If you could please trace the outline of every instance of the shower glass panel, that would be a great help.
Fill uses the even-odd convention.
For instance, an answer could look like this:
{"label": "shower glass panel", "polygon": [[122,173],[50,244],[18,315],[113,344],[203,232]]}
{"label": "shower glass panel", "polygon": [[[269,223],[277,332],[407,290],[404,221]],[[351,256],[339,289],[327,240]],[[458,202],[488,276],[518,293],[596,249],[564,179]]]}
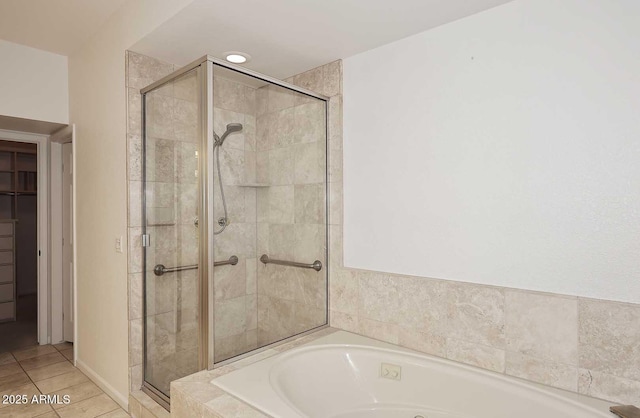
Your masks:
{"label": "shower glass panel", "polygon": [[171,381],[236,359],[243,354],[327,325],[327,101],[320,96],[238,67],[234,67],[210,57],[205,57],[142,89],[143,117],[143,220],[142,243],[144,250],[144,381],[142,389],[168,408]]}
{"label": "shower glass panel", "polygon": [[201,370],[200,357],[201,344],[199,333],[199,248],[198,213],[200,201],[198,157],[201,145],[201,92],[198,67],[150,91],[143,95],[144,129],[143,236],[148,237],[144,251],[145,274],[144,387],[161,399],[168,400],[170,382]]}
{"label": "shower glass panel", "polygon": [[[215,261],[224,261],[235,255],[239,264],[215,266],[213,274],[213,361],[219,363],[239,355],[324,325],[327,321],[327,167],[326,101],[217,65],[213,65],[213,125],[214,129],[213,180],[213,250]],[[318,272],[311,266],[317,260],[322,267]]]}

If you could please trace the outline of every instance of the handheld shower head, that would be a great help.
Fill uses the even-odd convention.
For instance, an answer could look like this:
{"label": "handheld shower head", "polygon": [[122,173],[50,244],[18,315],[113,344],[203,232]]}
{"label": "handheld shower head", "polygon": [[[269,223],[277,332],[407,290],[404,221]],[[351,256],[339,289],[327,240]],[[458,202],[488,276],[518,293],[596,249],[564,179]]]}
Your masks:
{"label": "handheld shower head", "polygon": [[243,129],[243,125],[239,123],[231,123],[226,125],[226,131],[221,135],[223,136],[219,137],[214,133],[214,135],[216,139],[216,145],[221,146],[225,140],[227,136],[231,134],[232,133],[241,131]]}
{"label": "handheld shower head", "polygon": [[231,123],[227,125],[225,134],[227,134],[235,132],[240,131],[243,129],[243,125],[239,123]]}

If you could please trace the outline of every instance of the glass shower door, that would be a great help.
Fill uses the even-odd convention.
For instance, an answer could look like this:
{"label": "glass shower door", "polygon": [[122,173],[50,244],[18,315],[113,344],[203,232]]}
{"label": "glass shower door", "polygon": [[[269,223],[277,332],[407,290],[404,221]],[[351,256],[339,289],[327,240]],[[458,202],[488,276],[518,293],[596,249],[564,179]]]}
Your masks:
{"label": "glass shower door", "polygon": [[222,261],[236,255],[240,262],[236,265],[221,265],[214,268],[213,355],[216,364],[239,355],[327,324],[327,172],[326,101],[217,65],[213,66],[213,122],[217,144],[214,150],[218,155],[214,158],[213,221],[217,233],[212,237],[215,261]]}
{"label": "glass shower door", "polygon": [[200,153],[201,133],[201,113],[199,77],[199,67],[145,94],[144,99],[144,187],[143,204],[145,244],[145,365],[144,386],[162,398],[169,398],[169,382],[200,370],[199,311],[199,237],[198,222],[199,194],[198,157]]}

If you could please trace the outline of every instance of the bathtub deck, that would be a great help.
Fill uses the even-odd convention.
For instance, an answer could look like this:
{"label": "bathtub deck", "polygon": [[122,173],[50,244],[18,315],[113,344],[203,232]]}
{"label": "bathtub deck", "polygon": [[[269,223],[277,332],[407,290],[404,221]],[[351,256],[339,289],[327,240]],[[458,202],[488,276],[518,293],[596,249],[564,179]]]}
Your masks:
{"label": "bathtub deck", "polygon": [[266,350],[233,363],[214,370],[200,372],[175,381],[171,383],[171,418],[268,418],[268,416],[257,410],[218,387],[210,383],[212,379],[224,375],[240,368],[323,337],[340,330],[333,328],[326,328],[314,333],[306,335],[282,345]]}

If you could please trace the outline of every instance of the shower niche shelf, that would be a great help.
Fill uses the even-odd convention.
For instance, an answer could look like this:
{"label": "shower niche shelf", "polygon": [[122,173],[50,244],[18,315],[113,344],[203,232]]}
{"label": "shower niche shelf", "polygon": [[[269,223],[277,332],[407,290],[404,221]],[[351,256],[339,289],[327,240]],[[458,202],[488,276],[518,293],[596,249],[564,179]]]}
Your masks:
{"label": "shower niche shelf", "polygon": [[270,184],[262,183],[242,183],[235,185],[238,187],[244,187],[263,188],[269,187],[271,186]]}

